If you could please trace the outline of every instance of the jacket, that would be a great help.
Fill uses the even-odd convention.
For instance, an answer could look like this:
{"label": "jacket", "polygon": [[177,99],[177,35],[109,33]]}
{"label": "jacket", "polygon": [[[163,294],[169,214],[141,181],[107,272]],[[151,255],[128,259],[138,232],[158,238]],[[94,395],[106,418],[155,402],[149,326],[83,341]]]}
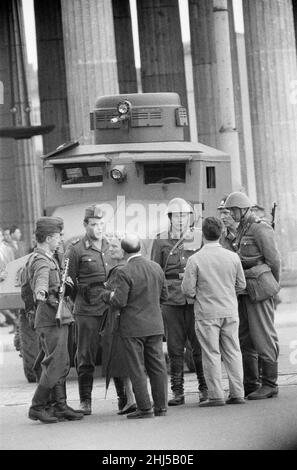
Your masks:
{"label": "jacket", "polygon": [[[168,300],[163,304],[168,305],[185,305],[188,301],[188,300],[181,290],[181,284],[188,258],[198,250],[184,250],[183,243],[179,243],[177,247],[173,248],[179,240],[171,238],[170,232],[165,234],[166,233],[159,234],[153,243],[151,254],[151,259],[159,264],[163,270],[167,281],[168,291]],[[190,300],[189,303],[193,303]]]}
{"label": "jacket", "polygon": [[73,281],[74,287],[75,302],[74,307],[74,315],[80,315],[101,316],[106,308],[106,306],[100,299],[100,294],[104,288],[104,282],[106,281],[109,270],[112,267],[113,263],[109,255],[109,245],[107,240],[103,237],[102,246],[102,250],[97,249],[87,235],[82,239],[76,240],[67,248],[65,257],[69,259],[69,275]]}
{"label": "jacket", "polygon": [[277,247],[275,237],[275,233],[271,226],[261,219],[257,218],[255,215],[248,213],[239,224],[235,241],[237,248],[237,252],[241,260],[244,271],[259,264],[267,264],[271,269],[273,275],[278,283],[280,276],[280,267],[281,263],[280,254]]}
{"label": "jacket", "polygon": [[44,290],[47,294],[48,301],[44,302],[38,302],[36,311],[34,328],[52,326],[56,326],[56,322],[55,318],[58,304],[54,307],[55,301],[58,302],[58,293],[61,280],[60,268],[55,258],[40,248],[35,248],[32,261],[30,263],[29,273],[32,290],[35,298],[38,292]]}
{"label": "jacket", "polygon": [[122,337],[140,337],[164,334],[164,328],[162,315],[160,306],[160,302],[166,301],[167,297],[167,288],[164,273],[158,264],[152,261],[146,259],[139,255],[128,260],[127,264],[117,271],[115,282],[116,287],[110,303],[113,307],[120,309],[120,321],[119,332]]}

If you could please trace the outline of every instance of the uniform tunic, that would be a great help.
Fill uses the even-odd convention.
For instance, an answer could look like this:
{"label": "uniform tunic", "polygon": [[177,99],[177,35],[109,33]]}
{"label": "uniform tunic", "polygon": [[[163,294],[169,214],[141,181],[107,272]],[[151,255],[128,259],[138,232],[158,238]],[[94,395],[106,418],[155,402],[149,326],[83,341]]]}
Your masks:
{"label": "uniform tunic", "polygon": [[112,262],[109,255],[109,244],[104,237],[102,241],[102,249],[100,250],[93,244],[91,239],[86,235],[82,240],[78,240],[69,246],[66,255],[69,260],[69,275],[73,281],[76,294],[75,298],[74,309],[77,348],[76,355],[76,366],[78,375],[79,391],[81,401],[90,400],[93,383],[93,378],[100,341],[100,334],[103,315],[106,310],[106,305],[101,299],[101,295],[104,288],[103,283],[106,281],[108,272],[112,265]]}
{"label": "uniform tunic", "polygon": [[35,324],[36,331],[40,341],[41,346],[45,354],[42,364],[42,371],[39,383],[45,387],[51,389],[59,382],[64,382],[69,371],[70,365],[68,349],[68,334],[69,326],[65,324],[60,327],[57,326],[55,318],[58,304],[54,307],[54,300],[57,299],[61,279],[60,274],[60,269],[56,260],[51,255],[40,248],[35,248],[32,260],[30,264],[29,271],[32,290],[35,296],[42,290],[46,292],[48,300],[45,302],[38,302],[36,311]]}

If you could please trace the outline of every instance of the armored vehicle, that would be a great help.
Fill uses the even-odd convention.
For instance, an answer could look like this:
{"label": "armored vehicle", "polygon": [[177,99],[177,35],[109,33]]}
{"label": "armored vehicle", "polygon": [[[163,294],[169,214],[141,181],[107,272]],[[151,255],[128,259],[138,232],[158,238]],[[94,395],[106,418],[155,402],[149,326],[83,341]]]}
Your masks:
{"label": "armored vehicle", "polygon": [[[166,212],[167,203],[173,198],[179,197],[189,201],[194,209],[194,218],[192,224],[192,234],[188,242],[198,249],[201,244],[201,227],[202,217],[215,215],[217,206],[224,195],[230,192],[231,182],[230,156],[218,150],[205,145],[184,140],[184,130],[188,125],[187,111],[181,104],[178,93],[144,93],[135,94],[104,96],[98,98],[90,115],[90,126],[94,133],[94,145],[83,145],[76,141],[63,144],[55,150],[43,156],[44,178],[44,215],[62,217],[65,223],[64,234],[65,242],[83,235],[83,221],[85,207],[93,203],[104,204],[106,209],[107,233],[139,232],[143,241],[143,253],[149,257],[151,243],[157,233],[167,229],[168,219]],[[5,308],[3,304],[0,298],[0,308]],[[24,363],[26,353],[22,351]]]}

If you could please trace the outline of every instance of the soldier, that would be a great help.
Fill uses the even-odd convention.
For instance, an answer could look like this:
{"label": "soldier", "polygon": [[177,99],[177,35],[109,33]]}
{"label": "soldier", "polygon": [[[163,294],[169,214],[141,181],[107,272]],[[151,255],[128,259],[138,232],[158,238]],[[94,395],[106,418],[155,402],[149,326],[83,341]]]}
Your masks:
{"label": "soldier", "polygon": [[168,403],[169,406],[175,406],[184,404],[185,400],[184,395],[184,349],[188,338],[190,342],[193,352],[193,358],[199,385],[199,394],[200,402],[207,400],[208,397],[206,384],[203,372],[201,349],[195,331],[195,327],[193,301],[187,300],[185,295],[181,292],[181,285],[184,272],[188,258],[197,250],[192,251],[185,249],[184,243],[187,232],[188,233],[193,215],[193,210],[189,203],[180,198],[174,198],[169,203],[167,209],[167,214],[169,218],[170,224],[169,232],[159,234],[152,247],[151,259],[157,262],[162,268],[167,279],[169,295],[168,299],[162,306],[162,310],[169,357],[170,361],[171,387],[174,396]]}
{"label": "soldier", "polygon": [[[243,358],[245,395],[252,400],[263,399],[273,397],[279,393],[277,384],[279,347],[277,334],[274,325],[274,309],[273,296],[269,294],[265,300],[257,301],[251,297],[251,292],[239,296],[239,315],[240,319],[239,334],[240,342]],[[279,281],[280,271],[280,255],[277,248],[273,229],[270,225],[255,216],[251,210],[252,204],[247,196],[240,192],[234,192],[229,195],[224,206],[229,209],[234,220],[239,223],[236,239],[236,246],[244,269],[248,288],[248,269],[255,267],[259,271],[267,266],[271,268],[272,275],[270,285]],[[262,371],[262,384],[259,388],[258,354],[261,359]]]}
{"label": "soldier", "polygon": [[107,279],[107,275],[111,265],[111,259],[109,253],[109,245],[107,240],[104,236],[105,223],[105,214],[101,205],[93,205],[86,208],[85,212],[84,225],[86,233],[83,239],[74,241],[69,247],[66,255],[69,260],[69,274],[74,284],[74,289],[76,294],[74,308],[75,323],[76,329],[76,342],[77,346],[76,357],[76,365],[78,376],[79,392],[81,405],[81,409],[85,415],[90,415],[92,411],[91,406],[91,397],[93,385],[93,378],[99,344],[99,332],[101,329],[103,314],[106,309],[106,304],[100,298],[100,294],[104,288],[104,283]]}
{"label": "soldier", "polygon": [[[66,321],[58,328],[56,321],[56,315],[58,304],[58,292],[61,280],[59,265],[54,257],[54,253],[61,242],[61,235],[63,227],[63,219],[50,217],[42,217],[37,220],[35,233],[37,246],[31,256],[28,271],[33,295],[37,305],[34,325],[43,351],[45,356],[42,362],[42,373],[29,410],[29,419],[38,420],[45,423],[54,423],[60,420],[78,420],[83,418],[83,414],[72,409],[66,404],[66,389],[65,382],[70,366],[68,350],[68,335],[70,319]],[[50,402],[53,404],[52,409],[48,406]]]}

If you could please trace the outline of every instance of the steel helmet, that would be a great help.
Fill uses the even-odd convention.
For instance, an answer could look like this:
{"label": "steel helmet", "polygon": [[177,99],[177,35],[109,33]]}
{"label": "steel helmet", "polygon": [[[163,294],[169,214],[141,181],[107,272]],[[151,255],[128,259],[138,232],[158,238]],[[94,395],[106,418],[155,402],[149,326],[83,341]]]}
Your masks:
{"label": "steel helmet", "polygon": [[236,207],[242,209],[248,208],[252,207],[252,203],[250,200],[247,195],[241,192],[234,192],[230,194],[229,195],[225,202],[225,208],[229,209],[233,207]]}
{"label": "steel helmet", "polygon": [[167,207],[166,214],[179,213],[192,213],[194,212],[192,207],[186,200],[177,197],[170,200]]}

